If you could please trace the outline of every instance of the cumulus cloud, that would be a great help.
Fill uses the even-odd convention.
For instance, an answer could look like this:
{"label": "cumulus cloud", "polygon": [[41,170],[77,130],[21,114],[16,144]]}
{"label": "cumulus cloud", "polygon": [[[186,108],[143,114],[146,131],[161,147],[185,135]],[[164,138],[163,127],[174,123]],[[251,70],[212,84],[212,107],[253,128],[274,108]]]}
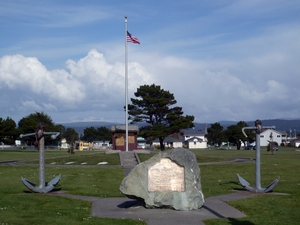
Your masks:
{"label": "cumulus cloud", "polygon": [[21,55],[13,55],[9,56],[5,56],[0,59],[0,73],[1,87],[10,90],[15,90],[28,91],[28,93],[39,96],[47,96],[49,99],[61,102],[69,102],[73,103],[79,101],[80,101],[85,97],[84,90],[80,85],[79,81],[72,79],[71,75],[65,71],[62,70],[48,71],[44,65],[39,62],[37,58],[31,57],[25,57]]}
{"label": "cumulus cloud", "polygon": [[[10,107],[5,107],[11,111],[19,111],[28,113],[36,111],[53,112],[62,112],[68,110],[78,111],[101,110],[107,111],[112,110],[116,110],[123,111],[125,87],[124,85],[125,75],[124,64],[119,62],[110,65],[106,60],[103,54],[93,48],[86,56],[77,61],[69,60],[66,63],[67,70],[55,70],[49,71],[37,58],[18,55],[3,56],[0,60],[0,85],[1,89],[5,95],[1,96],[1,102]],[[140,64],[134,62],[129,64],[130,81],[129,89],[131,93],[140,85],[146,83],[149,76],[150,76]]]}

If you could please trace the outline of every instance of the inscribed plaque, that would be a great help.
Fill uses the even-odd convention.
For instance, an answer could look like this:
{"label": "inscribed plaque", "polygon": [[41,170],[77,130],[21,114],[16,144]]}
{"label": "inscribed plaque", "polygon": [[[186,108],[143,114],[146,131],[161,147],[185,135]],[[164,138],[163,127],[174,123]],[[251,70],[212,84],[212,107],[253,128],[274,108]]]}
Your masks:
{"label": "inscribed plaque", "polygon": [[124,146],[125,144],[125,138],[121,135],[117,135],[116,138],[116,146]]}
{"label": "inscribed plaque", "polygon": [[175,163],[171,160],[168,158],[162,158],[159,162],[154,165],[150,167],[148,167],[148,190],[149,192],[154,191],[176,191],[181,192],[185,191],[185,190],[184,167],[182,167]]}
{"label": "inscribed plaque", "polygon": [[135,143],[135,139],[134,136],[128,136],[128,142],[132,144]]}

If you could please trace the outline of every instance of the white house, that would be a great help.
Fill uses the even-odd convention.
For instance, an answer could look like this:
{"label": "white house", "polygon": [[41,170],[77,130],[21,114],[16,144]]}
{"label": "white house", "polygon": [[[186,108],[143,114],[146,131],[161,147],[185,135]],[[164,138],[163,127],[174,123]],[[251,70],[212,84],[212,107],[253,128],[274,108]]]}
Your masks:
{"label": "white house", "polygon": [[[165,147],[176,148],[181,148],[183,147],[182,142],[182,140],[171,137],[165,137],[164,142],[163,142],[165,146]],[[159,140],[160,139],[155,139],[152,143],[153,146],[158,145],[158,146],[160,145]]]}
{"label": "white house", "polygon": [[206,142],[202,141],[204,140],[200,138],[194,136],[194,137],[191,138],[184,141],[184,142],[188,149],[192,149],[207,148],[207,146]]}
{"label": "white house", "polygon": [[296,138],[298,139],[293,139],[290,141],[291,145],[295,147],[299,147],[300,145],[300,138]]}
{"label": "white house", "polygon": [[204,131],[186,130],[185,129],[183,136],[183,141],[188,148],[191,149],[199,149],[199,148],[203,149],[207,148],[207,140],[205,137],[205,133]]}
{"label": "white house", "polygon": [[268,145],[270,141],[275,142],[276,142],[280,145],[285,137],[282,137],[282,133],[273,129],[267,129],[260,133],[260,146],[266,146]]}

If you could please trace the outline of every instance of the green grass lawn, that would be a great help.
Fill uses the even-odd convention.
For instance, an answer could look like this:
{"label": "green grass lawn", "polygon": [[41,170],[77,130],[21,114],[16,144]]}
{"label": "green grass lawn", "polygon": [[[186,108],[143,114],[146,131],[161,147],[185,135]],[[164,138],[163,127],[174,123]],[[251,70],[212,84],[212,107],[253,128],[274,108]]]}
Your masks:
{"label": "green grass lawn", "polygon": [[[96,165],[101,162],[106,162],[110,165],[119,165],[119,154],[106,154],[102,151],[78,151],[77,150],[75,154],[71,154],[66,151],[46,150],[45,153],[45,164],[51,164],[62,165],[69,162],[75,162],[71,165],[79,165],[83,163],[88,163],[85,165]],[[31,164],[39,164],[39,152],[36,150],[0,150],[0,161],[7,161],[16,160],[20,163]]]}
{"label": "green grass lawn", "polygon": [[[39,169],[37,165],[32,166],[31,163],[38,163],[38,151],[20,150],[0,150],[0,161],[16,160],[23,164],[15,166],[0,165],[0,225],[5,224],[116,224],[146,224],[137,220],[122,220],[91,217],[91,203],[85,201],[65,198],[43,194],[29,193],[28,189],[21,182],[21,176],[38,184],[39,178]],[[292,148],[280,147],[278,152],[271,156],[263,147],[261,155],[261,183],[263,188],[280,176],[280,181],[273,191],[287,194],[289,195],[272,195],[268,194],[230,202],[228,203],[248,215],[248,217],[239,219],[214,219],[205,221],[206,224],[299,224],[300,218],[300,152]],[[45,152],[45,160],[47,164],[55,162],[57,164],[46,167],[46,182],[61,174],[63,175],[58,187],[71,194],[100,197],[118,197],[123,196],[118,189],[124,175],[123,171],[119,164],[118,154],[106,155],[102,152],[95,152],[91,151],[77,152],[73,155],[63,151],[50,151]],[[255,178],[255,161],[247,163],[200,165],[202,189],[205,197],[227,194],[244,188],[237,181],[236,174],[238,173],[253,186]],[[237,158],[255,158],[255,151],[247,150],[225,150],[212,149],[208,150],[193,150],[199,163],[208,162],[230,161]],[[142,162],[157,152],[150,154],[138,154]],[[97,163],[105,161],[109,164],[98,167]],[[74,162],[73,166],[64,166],[65,162]],[[90,167],[80,164],[86,161]]]}

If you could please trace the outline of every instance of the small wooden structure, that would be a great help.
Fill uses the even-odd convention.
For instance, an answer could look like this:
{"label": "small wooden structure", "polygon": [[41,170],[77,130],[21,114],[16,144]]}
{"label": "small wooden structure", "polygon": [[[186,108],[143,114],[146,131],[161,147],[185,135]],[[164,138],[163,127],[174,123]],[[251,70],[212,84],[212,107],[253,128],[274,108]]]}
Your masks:
{"label": "small wooden structure", "polygon": [[[126,151],[126,129],[125,125],[120,125],[118,126],[113,126],[111,127],[112,135],[112,150],[117,150]],[[138,145],[137,140],[138,126],[128,126],[128,150],[131,151],[136,150]]]}

